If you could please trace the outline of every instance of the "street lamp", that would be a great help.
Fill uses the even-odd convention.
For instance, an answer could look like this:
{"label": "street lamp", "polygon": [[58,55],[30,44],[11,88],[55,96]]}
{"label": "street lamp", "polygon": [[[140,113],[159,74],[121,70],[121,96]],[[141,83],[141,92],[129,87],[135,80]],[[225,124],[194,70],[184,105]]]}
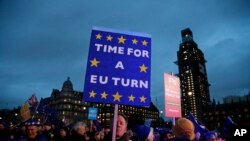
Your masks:
{"label": "street lamp", "polygon": [[188,95],[191,96],[192,94],[191,90],[190,92],[189,90]]}
{"label": "street lamp", "polygon": [[161,109],[160,114],[161,119],[162,118],[163,112]]}
{"label": "street lamp", "polygon": [[164,120],[162,114],[163,116],[163,110],[160,110],[160,113],[159,124],[161,127],[164,123]]}

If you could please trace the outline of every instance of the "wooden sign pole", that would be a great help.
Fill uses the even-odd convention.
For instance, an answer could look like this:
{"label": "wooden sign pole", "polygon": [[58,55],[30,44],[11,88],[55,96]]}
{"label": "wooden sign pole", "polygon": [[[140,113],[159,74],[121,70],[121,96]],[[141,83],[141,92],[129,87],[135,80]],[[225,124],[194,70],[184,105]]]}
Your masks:
{"label": "wooden sign pole", "polygon": [[117,124],[118,110],[118,104],[115,104],[114,115],[113,126],[112,131],[113,129],[112,134],[112,141],[115,141],[116,139],[116,134]]}

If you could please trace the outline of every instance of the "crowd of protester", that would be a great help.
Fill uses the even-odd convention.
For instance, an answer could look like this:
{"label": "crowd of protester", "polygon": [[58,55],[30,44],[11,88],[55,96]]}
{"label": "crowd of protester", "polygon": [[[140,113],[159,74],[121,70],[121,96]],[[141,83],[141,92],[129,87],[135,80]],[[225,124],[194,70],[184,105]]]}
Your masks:
{"label": "crowd of protester", "polygon": [[[62,124],[56,125],[48,121],[41,123],[34,118],[26,121],[18,126],[10,125],[8,127],[2,122],[0,122],[0,141],[112,141],[112,123],[109,125],[96,126],[88,125],[84,122],[80,121],[76,123],[72,126],[66,126]],[[118,113],[117,119],[116,136],[115,135],[116,141],[216,141],[223,140],[219,136],[217,132],[213,131],[206,131],[202,136],[199,132],[195,133],[195,128],[193,124],[189,119],[185,118],[179,118],[172,127],[171,129],[167,129],[153,128],[147,125],[141,124],[131,123],[129,126],[129,121],[126,115],[122,113]]]}

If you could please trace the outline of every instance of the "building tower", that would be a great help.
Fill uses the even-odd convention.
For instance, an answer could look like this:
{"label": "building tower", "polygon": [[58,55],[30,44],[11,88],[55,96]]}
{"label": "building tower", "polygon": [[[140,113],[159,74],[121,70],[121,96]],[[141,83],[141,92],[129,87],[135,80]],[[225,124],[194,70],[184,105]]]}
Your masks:
{"label": "building tower", "polygon": [[194,115],[196,119],[201,120],[203,111],[203,108],[207,106],[210,102],[209,85],[207,77],[206,66],[205,67],[206,60],[204,59],[204,55],[202,51],[198,48],[197,44],[193,41],[193,38],[192,31],[188,28],[181,31],[182,39],[182,41],[179,46],[179,50],[177,53],[178,60],[177,63],[179,70],[179,75],[181,83],[181,94],[182,108],[182,112],[183,116],[187,116],[190,112]]}
{"label": "building tower", "polygon": [[81,100],[82,96],[82,92],[78,91],[76,91],[73,89],[73,85],[69,77],[68,77],[66,81],[63,84],[61,91],[57,89],[53,89],[52,92],[50,99],[49,105],[57,111],[59,115],[59,118],[66,124],[73,123],[76,121],[82,120],[87,118],[87,104],[82,102]]}

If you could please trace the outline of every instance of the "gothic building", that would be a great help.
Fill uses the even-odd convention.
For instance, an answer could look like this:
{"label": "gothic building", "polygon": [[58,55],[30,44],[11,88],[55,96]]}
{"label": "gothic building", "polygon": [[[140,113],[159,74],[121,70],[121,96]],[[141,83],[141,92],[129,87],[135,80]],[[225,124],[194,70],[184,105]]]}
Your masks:
{"label": "gothic building", "polygon": [[210,103],[209,85],[207,77],[206,67],[205,63],[206,63],[203,52],[199,49],[197,44],[194,42],[193,37],[192,31],[188,28],[181,31],[182,41],[179,46],[179,50],[177,53],[178,60],[177,63],[179,70],[179,74],[181,85],[181,92],[182,110],[182,114],[183,116],[187,116],[190,112],[196,117],[194,118],[201,120],[202,115],[204,107]]}
{"label": "gothic building", "polygon": [[248,95],[242,96],[231,96],[225,97],[223,103],[217,102],[219,103],[215,103],[215,99],[204,111],[203,116],[204,117],[203,124],[206,125],[207,128],[211,130],[217,129],[222,130],[223,127],[225,123],[227,117],[229,116],[235,124],[242,126],[244,125],[246,126],[250,126],[250,93],[249,91]]}
{"label": "gothic building", "polygon": [[[69,77],[63,84],[62,88],[61,90],[53,89],[52,92],[51,97],[45,99],[49,99],[49,104],[52,108],[56,109],[59,114],[59,118],[64,122],[67,124],[74,123],[77,121],[88,121],[88,108],[90,107],[94,107],[98,108],[98,118],[101,123],[106,124],[110,124],[111,120],[113,117],[114,109],[114,105],[112,104],[98,103],[94,103],[86,102],[82,101],[82,95],[83,93],[79,91],[75,91],[73,88],[73,85]],[[159,112],[152,102],[151,103],[149,108],[143,107],[136,107],[123,105],[119,105],[118,109],[129,117],[133,118],[133,120],[142,120],[151,119],[155,122],[159,117]]]}

